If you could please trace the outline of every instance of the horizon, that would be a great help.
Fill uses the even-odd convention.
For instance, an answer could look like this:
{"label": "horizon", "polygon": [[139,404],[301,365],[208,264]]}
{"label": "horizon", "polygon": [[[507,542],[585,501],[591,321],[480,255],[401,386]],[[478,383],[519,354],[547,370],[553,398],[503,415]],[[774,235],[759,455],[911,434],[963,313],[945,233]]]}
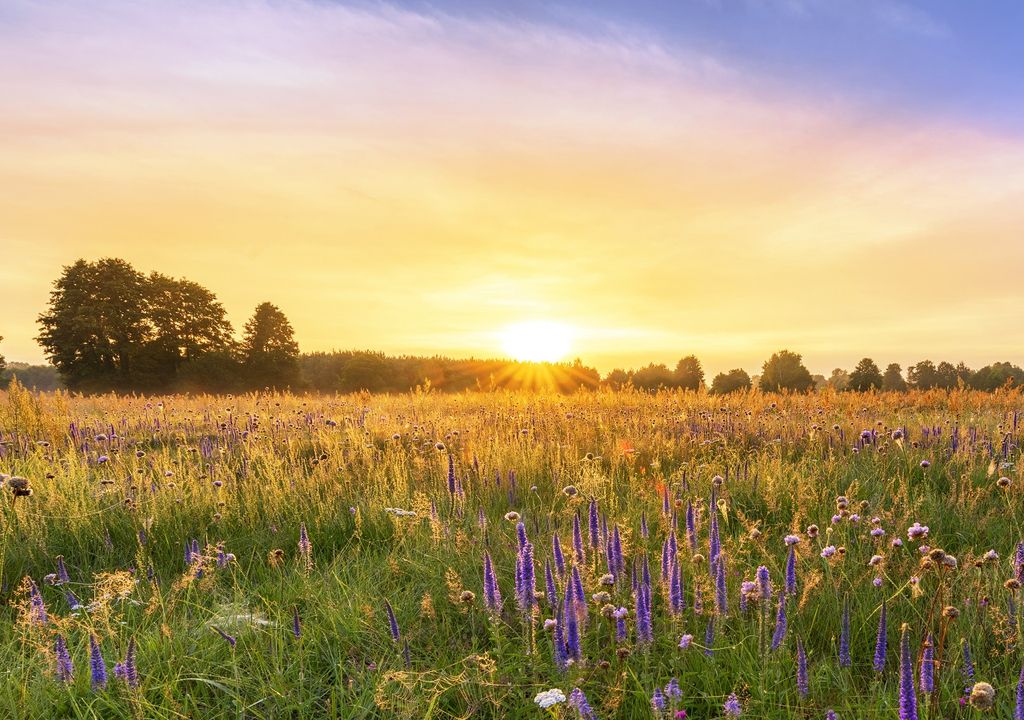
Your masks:
{"label": "horizon", "polygon": [[546,326],[548,341],[567,340],[559,358],[607,371],[698,356],[708,377],[739,366],[754,375],[774,351],[798,351],[812,373],[826,375],[866,357],[907,366],[925,358],[982,366],[997,361],[1024,362],[1024,340],[1011,332],[1024,322],[1024,291],[1013,284],[1014,271],[1024,268],[1024,80],[1011,71],[1024,61],[1013,27],[1024,7],[1007,1],[979,9],[952,2],[773,0],[698,0],[688,3],[424,3],[189,1],[173,8],[116,3],[14,1],[0,10],[0,241],[5,261],[0,268],[0,353],[10,361],[44,362],[36,321],[62,268],[78,258],[123,257],[138,268],[195,280],[218,295],[237,333],[258,302],[272,301],[288,315],[303,353],[359,346],[388,354],[491,358],[536,356],[539,343],[510,328]]}

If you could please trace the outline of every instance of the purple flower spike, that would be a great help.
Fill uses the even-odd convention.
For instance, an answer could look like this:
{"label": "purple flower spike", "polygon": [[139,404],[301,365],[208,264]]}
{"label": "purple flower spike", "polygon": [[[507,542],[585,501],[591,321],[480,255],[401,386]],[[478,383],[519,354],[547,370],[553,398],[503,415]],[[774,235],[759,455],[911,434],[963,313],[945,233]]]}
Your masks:
{"label": "purple flower spike", "polygon": [[911,655],[909,632],[909,626],[905,623],[902,627],[900,655],[899,702],[899,720],[918,720],[916,691],[914,686],[913,667],[913,659]]}

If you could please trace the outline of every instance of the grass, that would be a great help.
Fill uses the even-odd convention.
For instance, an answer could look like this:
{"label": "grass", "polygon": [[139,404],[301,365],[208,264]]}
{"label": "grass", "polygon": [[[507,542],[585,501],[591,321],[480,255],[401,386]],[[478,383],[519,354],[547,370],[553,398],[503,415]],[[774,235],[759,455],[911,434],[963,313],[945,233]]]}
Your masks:
{"label": "grass", "polygon": [[[34,494],[15,499],[8,478],[0,489],[0,718],[514,718],[579,717],[564,703],[544,712],[532,700],[548,688],[582,689],[599,718],[650,718],[652,692],[677,677],[688,718],[720,718],[725,698],[736,692],[746,718],[823,718],[830,708],[841,718],[897,718],[899,627],[908,622],[916,680],[925,633],[941,638],[936,693],[917,692],[920,718],[1012,717],[1023,653],[1015,609],[1021,593],[1003,585],[1016,575],[1014,549],[1023,536],[1016,414],[1023,404],[1019,392],[717,397],[692,393],[491,394],[370,396],[90,397],[30,393],[16,386],[0,397],[0,473],[27,478]],[[518,512],[534,551],[539,591],[556,531],[571,568],[573,517],[580,513],[588,554],[579,567],[588,603],[579,662],[560,670],[543,620],[555,615],[543,598],[529,616],[517,609],[514,588],[519,543],[509,511]],[[611,529],[620,528],[627,568],[611,588],[600,585],[606,554],[590,550],[586,523],[591,499]],[[722,477],[718,515],[728,588],[728,613],[717,615],[708,558],[710,495],[714,476]],[[629,565],[648,555],[652,579],[653,643],[639,644]],[[797,593],[787,600],[788,630],[779,650],[766,651],[783,585],[787,533],[797,533]],[[674,526],[688,609],[674,616],[661,577],[662,543]],[[931,529],[924,543],[958,559],[956,570],[921,567],[922,554],[905,532],[917,520]],[[739,611],[740,586],[761,564],[770,569],[774,598]],[[493,557],[505,608],[498,615],[484,608],[483,552]],[[614,626],[591,596],[605,589],[613,606],[627,607],[628,640],[616,643]],[[111,677],[105,690],[90,687],[89,636],[98,638]],[[974,679],[996,687],[996,707],[984,711],[961,702]],[[138,645],[139,688],[113,677],[132,637]],[[888,653],[881,674],[871,667],[883,597],[888,611]],[[58,634],[67,640],[76,672],[70,684],[57,679],[53,647]],[[852,668],[837,662],[842,606],[850,601]],[[796,639],[807,648],[809,694],[799,695],[796,676]],[[699,548],[691,553],[682,522],[687,502],[696,510]],[[71,583],[50,584],[58,555],[64,556]],[[976,670],[970,682],[962,674],[962,642],[968,643]],[[394,606],[401,640],[392,640],[383,601]],[[46,608],[46,623],[33,612],[31,577]],[[194,538],[202,557],[187,567],[184,546]],[[308,561],[298,549],[302,523],[313,545]],[[839,495],[849,498],[848,516],[832,523]],[[714,618],[713,655],[703,652],[708,620]],[[826,561],[820,554],[827,544],[846,549]],[[960,610],[955,621],[941,617],[945,605]],[[683,634],[695,636],[691,648],[677,647]],[[458,487],[449,493],[449,457]],[[66,591],[71,590],[83,607],[72,610]],[[870,536],[875,516],[886,536]],[[416,511],[404,517],[384,508]],[[693,609],[699,589],[704,610]]]}

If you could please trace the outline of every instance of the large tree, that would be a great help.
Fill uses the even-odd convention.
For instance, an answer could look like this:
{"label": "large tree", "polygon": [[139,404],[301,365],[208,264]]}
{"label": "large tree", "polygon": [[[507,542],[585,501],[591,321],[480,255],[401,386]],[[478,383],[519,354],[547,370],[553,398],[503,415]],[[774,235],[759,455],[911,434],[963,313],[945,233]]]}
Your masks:
{"label": "large tree", "polygon": [[733,369],[726,373],[720,373],[715,376],[712,382],[711,389],[711,394],[727,394],[732,392],[749,390],[752,386],[751,378],[745,370],[741,369]]}
{"label": "large tree", "polygon": [[232,327],[221,304],[213,293],[196,283],[185,279],[177,279],[153,272],[148,278],[147,293],[149,300],[149,319],[152,326],[152,338],[148,344],[149,356],[155,366],[154,370],[166,381],[174,378],[184,364],[193,362],[210,353],[216,353],[222,357],[229,356],[235,348]]}
{"label": "large tree", "polygon": [[298,358],[299,350],[292,327],[284,313],[276,306],[267,301],[257,306],[253,315],[246,324],[241,350],[248,380],[255,387],[262,388],[266,387],[283,388],[296,384],[298,379]]}
{"label": "large tree", "polygon": [[863,358],[857,365],[852,373],[850,373],[848,386],[850,390],[862,392],[881,388],[883,384],[883,377],[876,363],[871,358]]}
{"label": "large tree", "polygon": [[688,390],[697,390],[704,387],[704,372],[698,358],[693,355],[689,355],[680,359],[677,364],[675,370],[675,383],[677,387]]}
{"label": "large tree", "polygon": [[907,384],[902,375],[902,369],[900,365],[896,363],[890,363],[886,369],[882,379],[882,390],[889,391],[903,392],[907,390]]}
{"label": "large tree", "polygon": [[652,363],[634,372],[631,381],[635,388],[646,390],[657,390],[661,388],[670,388],[675,387],[676,381],[675,375],[665,364],[656,364]]}
{"label": "large tree", "polygon": [[145,277],[124,260],[107,258],[91,263],[81,260],[64,268],[51,293],[48,311],[39,317],[41,332],[37,339],[52,363],[59,371],[67,386],[72,389],[92,389],[129,388],[133,384],[133,362],[150,333]]}
{"label": "large tree", "polygon": [[917,389],[925,390],[934,388],[939,386],[940,379],[933,362],[929,360],[923,360],[908,368],[907,377],[910,385]]}
{"label": "large tree", "polygon": [[801,355],[787,350],[782,350],[772,355],[770,359],[764,363],[759,383],[761,390],[768,392],[792,391],[803,392],[810,390],[813,386],[814,382],[809,371],[803,364]]}

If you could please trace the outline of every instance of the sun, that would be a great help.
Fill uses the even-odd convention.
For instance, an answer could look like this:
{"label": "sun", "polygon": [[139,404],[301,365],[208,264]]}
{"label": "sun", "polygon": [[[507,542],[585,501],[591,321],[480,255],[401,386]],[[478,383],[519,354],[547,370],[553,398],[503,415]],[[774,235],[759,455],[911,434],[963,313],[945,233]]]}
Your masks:
{"label": "sun", "polygon": [[565,358],[570,351],[573,333],[570,327],[562,323],[535,320],[517,323],[505,327],[500,334],[503,349],[506,354],[517,361],[530,362],[556,362]]}

